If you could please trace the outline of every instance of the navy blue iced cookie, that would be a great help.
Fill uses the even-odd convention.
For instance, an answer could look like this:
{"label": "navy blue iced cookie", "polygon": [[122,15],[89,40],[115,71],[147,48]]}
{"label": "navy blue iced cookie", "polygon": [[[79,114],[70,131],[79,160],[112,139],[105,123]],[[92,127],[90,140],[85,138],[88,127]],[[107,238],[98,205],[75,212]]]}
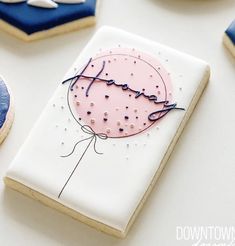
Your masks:
{"label": "navy blue iced cookie", "polygon": [[55,35],[74,30],[76,30],[82,27],[93,25],[95,21],[97,0],[29,0],[26,2],[23,0],[0,0],[0,28],[23,40],[28,41],[44,38],[50,36]]}
{"label": "navy blue iced cookie", "polygon": [[3,79],[0,76],[0,143],[4,140],[8,133],[12,124],[14,116],[12,106],[12,102],[10,94],[8,89]]}
{"label": "navy blue iced cookie", "polygon": [[235,57],[235,19],[226,30],[225,32],[224,39],[223,41],[225,45],[231,52]]}

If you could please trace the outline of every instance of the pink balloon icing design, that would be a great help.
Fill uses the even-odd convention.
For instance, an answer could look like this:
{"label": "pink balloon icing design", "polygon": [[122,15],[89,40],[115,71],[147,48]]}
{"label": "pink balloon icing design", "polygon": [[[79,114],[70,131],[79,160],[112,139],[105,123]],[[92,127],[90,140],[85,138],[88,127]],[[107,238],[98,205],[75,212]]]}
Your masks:
{"label": "pink balloon icing design", "polygon": [[87,150],[92,147],[97,154],[104,154],[97,150],[96,145],[98,139],[105,140],[108,138],[118,138],[129,137],[140,133],[151,127],[154,123],[162,118],[173,109],[182,109],[177,107],[176,103],[172,103],[172,90],[171,81],[168,73],[160,63],[156,59],[145,53],[132,49],[117,48],[101,52],[93,58],[79,70],[77,74],[71,78],[67,79],[62,83],[70,82],[68,90],[68,102],[70,111],[75,119],[81,127],[81,129],[86,135],[85,139],[80,139],[74,146],[71,152],[61,157],[68,157],[72,155],[81,142],[87,141],[87,145],[79,160],[68,177],[58,196],[59,199],[75,171],[85,155]]}
{"label": "pink balloon icing design", "polygon": [[[149,120],[150,113],[156,119],[161,118],[166,112],[158,112],[164,109],[166,103],[170,105],[172,98],[172,90],[171,81],[168,73],[160,63],[154,58],[142,52],[131,49],[116,48],[102,52],[92,59],[83,73],[86,77],[81,77],[73,85],[69,101],[74,115],[78,121],[83,122],[92,128],[95,133],[103,133],[112,138],[128,137],[139,133],[145,130],[155,123],[156,120]],[[88,90],[88,87],[92,81],[92,77],[99,77],[92,84]],[[115,84],[109,84],[108,80],[114,80]]]}

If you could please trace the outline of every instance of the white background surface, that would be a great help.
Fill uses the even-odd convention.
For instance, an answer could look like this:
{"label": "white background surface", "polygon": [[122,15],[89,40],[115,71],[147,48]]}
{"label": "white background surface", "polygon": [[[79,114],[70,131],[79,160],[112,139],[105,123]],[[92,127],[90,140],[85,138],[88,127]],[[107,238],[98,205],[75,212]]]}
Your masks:
{"label": "white background surface", "polygon": [[[20,41],[0,31],[0,72],[6,79],[11,88],[14,95],[16,115],[12,130],[0,149],[0,245],[8,246],[21,245],[39,245],[126,246],[149,246],[192,245],[192,241],[176,241],[176,226],[235,226],[235,146],[234,142],[235,134],[235,60],[221,44],[222,33],[235,16],[235,0],[227,0],[101,0],[97,26],[76,32],[28,44]],[[97,28],[103,24],[115,26],[165,44],[203,59],[211,65],[212,76],[210,82],[195,111],[184,131],[162,175],[128,236],[125,240],[120,240],[96,231],[72,219],[4,187],[2,179],[7,168],[25,139],[29,131],[58,84],[60,80]]]}

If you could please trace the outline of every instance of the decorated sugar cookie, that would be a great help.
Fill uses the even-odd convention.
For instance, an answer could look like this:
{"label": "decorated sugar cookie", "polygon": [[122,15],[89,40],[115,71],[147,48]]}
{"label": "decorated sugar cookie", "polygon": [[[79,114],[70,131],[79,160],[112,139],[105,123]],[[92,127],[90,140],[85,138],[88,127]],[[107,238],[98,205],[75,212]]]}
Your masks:
{"label": "decorated sugar cookie", "polygon": [[223,42],[224,40],[224,44],[229,50],[232,54],[234,57],[235,55],[235,21],[233,21],[230,25],[225,32]]}
{"label": "decorated sugar cookie", "polygon": [[23,0],[0,0],[0,28],[13,35],[26,41],[30,41],[47,37],[78,29],[82,27],[93,25],[95,23],[96,9],[96,0]]}
{"label": "decorated sugar cookie", "polygon": [[209,66],[204,62],[161,45],[114,28],[104,27],[99,30],[88,44],[58,87],[19,153],[16,157],[6,175],[5,181],[7,185],[98,229],[107,233],[120,237],[124,237],[130,228],[154,184],[161,172],[189,117],[209,79]]}
{"label": "decorated sugar cookie", "polygon": [[0,145],[6,137],[9,131],[13,121],[13,116],[12,101],[11,96],[3,78],[0,75]]}

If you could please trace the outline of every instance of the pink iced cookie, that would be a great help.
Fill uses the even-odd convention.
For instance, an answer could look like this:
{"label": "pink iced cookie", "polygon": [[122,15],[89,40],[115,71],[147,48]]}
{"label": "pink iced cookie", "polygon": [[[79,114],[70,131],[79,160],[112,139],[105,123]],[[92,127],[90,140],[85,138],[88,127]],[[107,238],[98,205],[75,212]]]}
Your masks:
{"label": "pink iced cookie", "polygon": [[69,96],[69,105],[76,120],[81,123],[82,122],[91,127],[95,133],[103,133],[112,138],[117,138],[131,136],[140,133],[148,128],[170,111],[176,108],[176,104],[171,104],[172,100],[172,90],[171,81],[169,75],[162,65],[154,58],[144,53],[134,49],[122,48],[114,48],[100,53],[89,61],[78,73],[75,79],[71,80]]}

